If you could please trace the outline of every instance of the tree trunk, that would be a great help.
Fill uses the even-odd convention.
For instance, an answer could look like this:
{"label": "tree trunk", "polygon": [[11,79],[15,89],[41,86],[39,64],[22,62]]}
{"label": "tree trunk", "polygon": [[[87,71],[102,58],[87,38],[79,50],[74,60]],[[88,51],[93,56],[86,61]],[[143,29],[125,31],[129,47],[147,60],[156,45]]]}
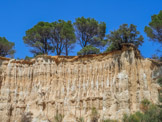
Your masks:
{"label": "tree trunk", "polygon": [[68,56],[68,50],[67,39],[66,41],[66,46],[65,44],[66,52],[66,56]]}
{"label": "tree trunk", "polygon": [[45,39],[45,45],[44,43],[45,48],[44,51],[45,49],[45,54],[49,55],[48,54],[47,49],[47,39]]}

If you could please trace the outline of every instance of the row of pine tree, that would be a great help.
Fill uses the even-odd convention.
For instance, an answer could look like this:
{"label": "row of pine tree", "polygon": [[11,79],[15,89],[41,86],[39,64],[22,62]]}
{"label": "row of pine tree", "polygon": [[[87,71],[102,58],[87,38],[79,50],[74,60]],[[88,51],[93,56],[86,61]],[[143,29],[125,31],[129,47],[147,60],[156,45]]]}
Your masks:
{"label": "row of pine tree", "polygon": [[[134,44],[137,48],[141,45],[142,45],[144,39],[142,35],[141,36],[139,31],[138,31],[136,26],[132,24],[128,25],[129,24],[123,24],[116,30],[112,31],[111,30],[109,34],[106,34],[106,23],[104,22],[99,22],[93,18],[92,18],[78,17],[80,18],[76,18],[75,22],[60,20],[49,23],[50,22],[40,22],[30,29],[26,31],[26,33],[24,37],[23,38],[25,44],[30,47],[30,51],[34,56],[43,54],[54,55],[64,55],[68,56],[79,44],[82,49],[76,54],[80,55],[97,54],[101,53],[105,51],[106,52],[116,50],[120,50],[121,48],[122,43],[130,43]],[[152,21],[149,24],[149,26],[146,26],[144,31],[145,31],[150,40],[159,42],[160,46],[162,43],[162,11],[160,11],[159,14],[151,16]],[[0,56],[11,56],[16,52],[14,49],[14,45],[16,45],[12,42],[10,42],[4,37],[0,37]]]}

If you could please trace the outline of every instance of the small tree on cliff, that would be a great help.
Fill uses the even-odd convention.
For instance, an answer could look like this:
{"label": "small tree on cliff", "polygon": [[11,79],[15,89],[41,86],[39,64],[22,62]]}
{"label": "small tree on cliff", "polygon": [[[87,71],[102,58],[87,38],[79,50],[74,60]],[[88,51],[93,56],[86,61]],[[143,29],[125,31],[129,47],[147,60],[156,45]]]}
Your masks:
{"label": "small tree on cliff", "polygon": [[2,57],[8,56],[13,57],[13,56],[15,52],[14,48],[13,50],[15,44],[13,42],[9,42],[5,37],[0,37],[0,56],[4,56]]}
{"label": "small tree on cliff", "polygon": [[49,41],[50,35],[50,30],[51,24],[47,22],[40,22],[32,28],[26,31],[26,35],[23,37],[24,43],[33,48],[30,50],[34,55],[41,54],[49,54],[47,53],[51,52],[52,48],[50,45],[50,39]]}
{"label": "small tree on cliff", "polygon": [[141,36],[139,31],[137,31],[136,26],[132,24],[129,27],[128,24],[124,24],[120,26],[118,30],[111,31],[110,34],[107,35],[107,36],[109,43],[110,46],[108,47],[106,51],[119,50],[121,49],[121,44],[124,43],[130,43],[134,44],[138,49],[139,45],[142,45],[143,41],[143,39],[144,39],[142,35]]}
{"label": "small tree on cliff", "polygon": [[89,45],[85,47],[80,50],[77,54],[78,55],[82,55],[95,54],[99,54],[100,52],[101,51],[97,48],[92,46],[93,45]]}

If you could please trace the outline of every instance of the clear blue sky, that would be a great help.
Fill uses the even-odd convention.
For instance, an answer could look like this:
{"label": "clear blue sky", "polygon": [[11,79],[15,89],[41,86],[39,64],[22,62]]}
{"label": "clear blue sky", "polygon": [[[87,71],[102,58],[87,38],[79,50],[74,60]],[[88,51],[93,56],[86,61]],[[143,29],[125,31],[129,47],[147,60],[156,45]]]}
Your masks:
{"label": "clear blue sky", "polygon": [[[15,47],[16,51],[15,58],[23,58],[26,56],[33,56],[29,51],[29,47],[24,44],[22,38],[25,34],[25,31],[31,28],[40,21],[45,21],[50,22],[55,21],[59,19],[75,21],[75,18],[83,16],[86,17],[90,17],[94,18],[99,21],[104,21],[107,25],[107,34],[111,30],[117,29],[120,25],[125,23],[137,25],[137,28],[145,38],[144,40],[145,42],[142,47],[140,47],[141,54],[145,57],[151,57],[152,54],[154,54],[156,49],[159,48],[158,44],[150,42],[146,36],[144,32],[144,28],[151,20],[151,15],[158,14],[161,9],[162,11],[162,0],[0,0],[0,36],[5,37],[10,41],[15,42]],[[71,55],[75,55],[79,48],[76,48]]]}

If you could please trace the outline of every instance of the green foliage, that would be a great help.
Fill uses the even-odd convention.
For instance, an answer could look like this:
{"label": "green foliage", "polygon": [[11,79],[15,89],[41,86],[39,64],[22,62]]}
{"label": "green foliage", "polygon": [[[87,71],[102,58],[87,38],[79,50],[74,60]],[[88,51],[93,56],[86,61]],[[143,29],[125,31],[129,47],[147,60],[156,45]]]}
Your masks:
{"label": "green foliage", "polygon": [[109,47],[107,48],[105,52],[109,52],[112,51],[120,49],[119,48],[118,46],[118,49],[116,45],[115,47],[115,43],[113,43],[109,42],[111,43]]}
{"label": "green foliage", "polygon": [[151,102],[146,99],[144,99],[141,103],[141,108],[143,112],[146,112],[147,111],[150,104],[150,103]]}
{"label": "green foliage", "polygon": [[162,56],[160,56],[159,58],[159,62],[160,60],[162,63]]}
{"label": "green foliage", "polygon": [[88,45],[98,46],[96,47],[104,46],[106,44],[106,40],[104,39],[106,31],[106,24],[104,22],[100,22],[100,23],[93,18],[88,18],[80,17],[82,18],[77,18],[75,23],[74,23],[76,31],[77,39],[79,42],[82,48],[86,47]]}
{"label": "green foliage", "polygon": [[[159,101],[162,102],[162,89],[160,89],[159,92]],[[160,78],[159,78],[157,82],[158,82],[158,83],[162,88],[162,77]]]}
{"label": "green foliage", "polygon": [[119,122],[117,120],[105,119],[107,120],[103,120],[102,122]]}
{"label": "green foliage", "polygon": [[143,118],[144,116],[141,112],[137,112],[134,114],[132,114],[129,116],[125,114],[124,113],[123,122],[143,122]]}
{"label": "green foliage", "polygon": [[50,34],[52,46],[56,55],[60,55],[64,52],[66,55],[67,56],[71,50],[72,48],[73,50],[74,46],[73,44],[76,42],[75,31],[73,27],[73,23],[72,25],[71,21],[64,22],[66,21],[62,20],[59,20],[57,21],[56,21],[52,23],[51,34]]}
{"label": "green foliage", "polygon": [[32,47],[31,52],[35,55],[52,53],[53,52],[57,55],[61,55],[63,52],[64,51],[67,56],[69,52],[74,46],[72,45],[76,42],[75,37],[75,31],[73,27],[73,25],[70,20],[66,22],[63,20],[59,20],[52,23],[44,22],[40,22],[32,28],[26,31],[26,36],[23,37],[24,43],[31,47]]}
{"label": "green foliage", "polygon": [[152,59],[159,61],[162,61],[162,56],[158,56],[157,54],[153,54],[151,58]]}
{"label": "green foliage", "polygon": [[136,26],[132,24],[129,27],[128,24],[124,24],[120,26],[118,30],[111,31],[110,34],[107,35],[108,41],[109,41],[109,45],[110,45],[106,51],[106,52],[109,51],[116,50],[120,50],[122,46],[121,47],[122,43],[130,43],[134,44],[138,49],[139,45],[142,45],[143,41],[143,39],[144,39],[142,35],[138,35],[140,34],[140,32],[136,30]]}
{"label": "green foliage", "polygon": [[151,58],[157,60],[159,60],[159,57],[155,54],[153,54]]}
{"label": "green foliage", "polygon": [[33,58],[28,56],[27,56],[26,55],[25,60],[29,60]]}
{"label": "green foliage", "polygon": [[63,27],[63,33],[65,41],[65,54],[67,57],[69,53],[74,47],[74,45],[76,42],[75,29],[74,31],[73,24],[70,22],[72,21],[69,21],[65,23]]}
{"label": "green foliage", "polygon": [[91,122],[98,122],[99,115],[97,110],[94,106],[91,111]]}
{"label": "green foliage", "polygon": [[151,18],[151,23],[150,21],[149,26],[145,26],[145,30],[144,30],[149,38],[154,41],[160,42],[162,45],[162,10],[161,10],[158,15],[153,15]]}
{"label": "green foliage", "polygon": [[13,50],[15,44],[13,42],[9,42],[5,37],[0,37],[0,56],[4,56],[2,57],[8,56],[13,57],[13,56],[15,52],[14,48]]}
{"label": "green foliage", "polygon": [[159,78],[157,82],[158,82],[161,87],[162,85],[162,77],[160,78]]}
{"label": "green foliage", "polygon": [[101,51],[97,48],[90,45],[89,45],[85,47],[80,50],[77,54],[78,55],[82,55],[95,54],[99,54],[100,52]]}
{"label": "green foliage", "polygon": [[37,55],[38,53],[47,54],[50,52],[51,52],[52,48],[50,45],[50,40],[49,42],[50,36],[50,30],[51,24],[47,22],[40,22],[32,28],[26,31],[26,36],[23,37],[24,43],[33,48],[30,50],[33,54]]}
{"label": "green foliage", "polygon": [[160,114],[162,110],[155,105],[151,104],[149,107],[149,108],[144,114],[144,118],[145,122],[160,122],[160,117],[161,119]]}
{"label": "green foliage", "polygon": [[145,99],[140,103],[145,106],[149,106],[150,105],[150,101],[147,99]]}
{"label": "green foliage", "polygon": [[82,117],[81,117],[76,121],[79,122],[84,122],[84,118]]}
{"label": "green foliage", "polygon": [[63,117],[64,117],[62,114],[58,114],[58,112],[54,118],[54,122],[62,122],[63,121]]}
{"label": "green foliage", "polygon": [[125,114],[123,117],[123,122],[161,122],[162,118],[162,109],[160,108],[156,105],[152,104],[147,100],[145,100],[147,99],[143,100],[141,104],[146,108],[148,108],[144,110],[143,113],[139,112],[137,112],[133,114],[132,114],[129,116]]}

